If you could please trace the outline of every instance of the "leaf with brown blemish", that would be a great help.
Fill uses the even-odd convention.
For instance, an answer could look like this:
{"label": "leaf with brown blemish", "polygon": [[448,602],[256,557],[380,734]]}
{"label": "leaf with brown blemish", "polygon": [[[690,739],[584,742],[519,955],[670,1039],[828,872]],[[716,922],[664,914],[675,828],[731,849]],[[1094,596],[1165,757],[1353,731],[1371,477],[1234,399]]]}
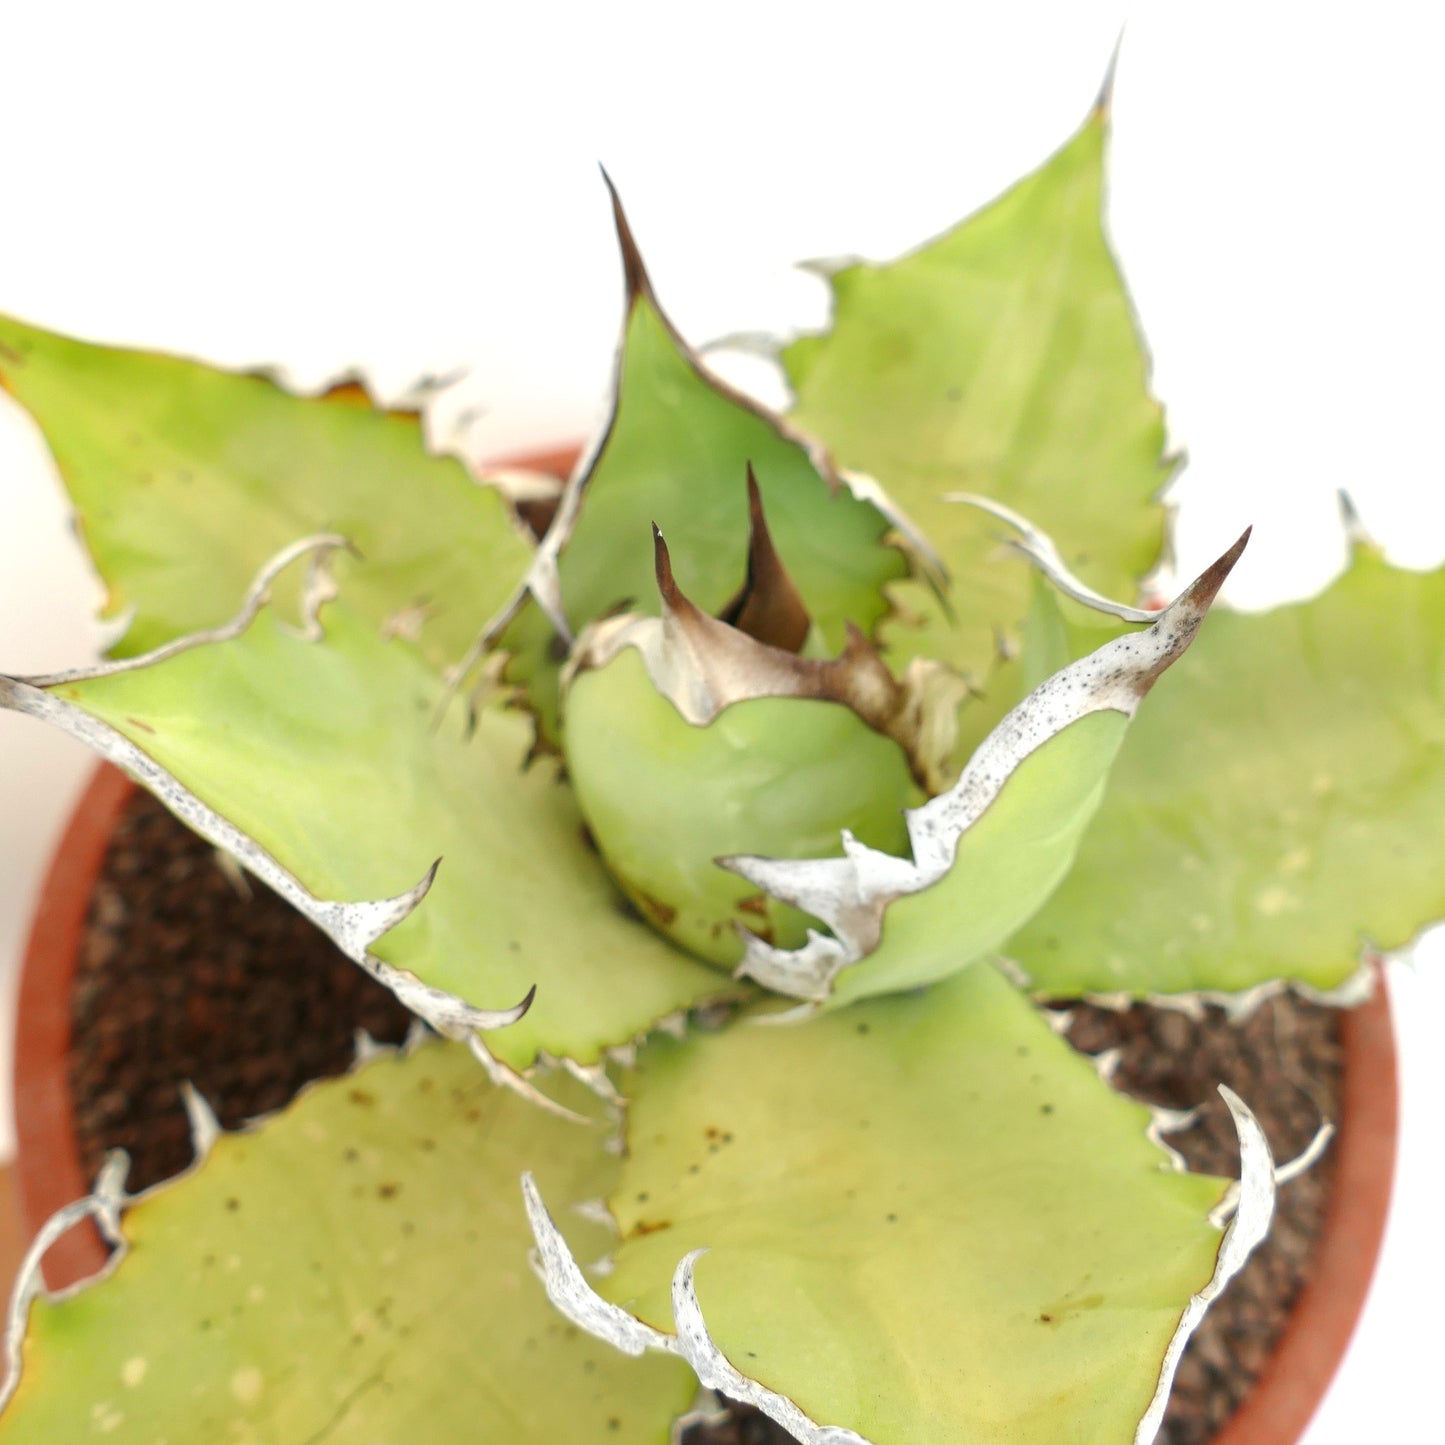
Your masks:
{"label": "leaf with brown blemish", "polygon": [[[682,1042],[653,1038],[621,1085],[631,1101],[623,1171],[608,1201],[622,1236],[608,1275],[571,1280],[542,1233],[549,1284],[600,1337],[637,1349],[712,1348],[698,1357],[721,1372],[716,1356],[801,1416],[777,1409],[798,1439],[912,1445],[925,1441],[1010,1441],[1014,1445],[1054,1445],[1063,1440],[1129,1440],[1149,1405],[1182,1312],[1212,1278],[1222,1239],[1208,1218],[1226,1182],[1171,1172],[1149,1134],[1148,1110],[1114,1093],[1002,976],[985,964],[922,994],[875,999],[788,1030],[739,1027]],[[702,1340],[684,1329],[685,1263],[693,1251]]]}
{"label": "leaf with brown blemish", "polygon": [[537,1172],[564,1211],[569,1242],[587,1259],[612,1247],[611,1232],[570,1208],[614,1188],[619,1165],[596,1121],[599,1106],[578,1083],[559,1076],[547,1086],[595,1120],[591,1127],[564,1122],[489,1084],[464,1047],[432,1043],[404,1057],[383,1056],[350,1078],[316,1084],[284,1112],[245,1132],[221,1135],[197,1170],[134,1201],[121,1218],[129,1249],[115,1273],[67,1299],[33,1305],[19,1388],[0,1422],[4,1445],[50,1445],[98,1438],[120,1445],[212,1445],[223,1439],[262,1445],[306,1445],[334,1437],[368,1442],[503,1439],[516,1445],[594,1445],[617,1430],[627,1441],[663,1445],[696,1389],[690,1373],[675,1360],[628,1360],[574,1329],[552,1309],[529,1264],[530,1233],[515,1181],[523,1168]]}
{"label": "leaf with brown blemish", "polygon": [[655,567],[663,615],[611,618],[586,633],[567,672],[563,704],[563,744],[569,777],[592,834],[618,883],[661,931],[701,958],[730,967],[742,956],[744,934],[800,944],[807,920],[773,900],[759,900],[757,888],[715,866],[714,858],[744,846],[768,847],[805,857],[847,826],[882,847],[902,846],[901,810],[913,794],[907,756],[828,684],[847,678],[856,691],[876,668],[888,693],[901,690],[861,637],[842,658],[822,662],[766,645],[698,609],[677,586],[662,535],[655,534]]}
{"label": "leaf with brown blemish", "polygon": [[[456,661],[478,629],[500,612],[519,587],[532,555],[531,544],[498,491],[473,483],[457,458],[429,454],[416,412],[381,410],[358,382],[346,381],[319,397],[297,397],[263,374],[228,372],[182,358],[82,343],[0,317],[0,385],[34,416],[54,453],[94,563],[108,588],[105,616],[134,613],[115,655],[128,657],[226,620],[260,565],[301,536],[324,532],[346,536],[361,556],[337,561],[351,604],[377,627],[411,609],[422,654],[438,670]],[[295,607],[298,583],[283,578],[276,601],[288,613]]]}
{"label": "leaf with brown blemish", "polygon": [[832,932],[813,931],[804,946],[785,950],[751,939],[741,971],[768,987],[821,1005],[934,982],[994,950],[1035,913],[1067,872],[1097,807],[1130,718],[1161,676],[1188,649],[1220,587],[1246,546],[1248,531],[1143,632],[1124,635],[1051,676],[1007,715],[981,744],[954,787],[906,815],[911,857],[894,857],[844,834],[841,857],[774,859],[756,856],[728,858],[724,865],[770,894],[823,921]]}

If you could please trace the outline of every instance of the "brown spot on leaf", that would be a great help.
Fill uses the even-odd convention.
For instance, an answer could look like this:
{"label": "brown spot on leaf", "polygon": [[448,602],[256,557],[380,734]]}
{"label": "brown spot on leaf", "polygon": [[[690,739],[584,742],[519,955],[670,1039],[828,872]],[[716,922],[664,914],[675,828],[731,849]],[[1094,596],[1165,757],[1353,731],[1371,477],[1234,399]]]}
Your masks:
{"label": "brown spot on leaf", "polygon": [[627,1238],[632,1239],[640,1238],[672,1228],[671,1220],[638,1220],[628,1232]]}
{"label": "brown spot on leaf", "polygon": [[657,920],[662,927],[670,926],[678,916],[676,908],[638,889],[637,898],[639,903],[645,912]]}

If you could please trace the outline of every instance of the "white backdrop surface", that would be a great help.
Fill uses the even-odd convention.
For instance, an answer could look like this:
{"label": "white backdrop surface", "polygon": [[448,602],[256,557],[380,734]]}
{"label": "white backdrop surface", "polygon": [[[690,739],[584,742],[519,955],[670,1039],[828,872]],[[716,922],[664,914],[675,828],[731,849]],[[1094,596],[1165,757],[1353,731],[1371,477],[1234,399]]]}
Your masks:
{"label": "white backdrop surface", "polygon": [[[791,263],[846,252],[884,259],[943,229],[1037,164],[1070,134],[1094,98],[1120,33],[1108,220],[1156,359],[1155,384],[1190,463],[1175,491],[1183,572],[1253,520],[1257,535],[1229,597],[1250,608],[1317,591],[1344,560],[1334,494],[1348,487],[1368,528],[1400,564],[1426,568],[1445,559],[1438,411],[1445,330],[1437,23],[1423,5],[1057,3],[685,6],[624,0],[605,6],[52,4],[0,9],[0,309],[93,339],[179,350],[232,366],[276,362],[304,386],[360,364],[386,394],[424,374],[465,367],[469,379],[449,413],[480,409],[462,444],[479,459],[585,435],[599,415],[620,315],[621,288],[599,160],[619,184],[663,302],[689,337],[817,327],[827,318],[824,286]],[[1307,1439],[1335,1445],[1436,1420],[1433,1307],[1445,1293],[1445,1256],[1432,1215],[1443,1183],[1437,1153],[1445,1068],[1435,1022],[1445,1015],[1445,951],[1437,935],[1394,975],[1404,1070],[1404,1147],[1385,1261],[1349,1362]],[[49,670],[94,655],[99,589],[72,542],[44,449],[29,422],[0,397],[0,669]],[[9,994],[36,884],[90,763],[67,739],[0,717],[0,985]],[[735,375],[777,397],[775,377],[746,364]]]}

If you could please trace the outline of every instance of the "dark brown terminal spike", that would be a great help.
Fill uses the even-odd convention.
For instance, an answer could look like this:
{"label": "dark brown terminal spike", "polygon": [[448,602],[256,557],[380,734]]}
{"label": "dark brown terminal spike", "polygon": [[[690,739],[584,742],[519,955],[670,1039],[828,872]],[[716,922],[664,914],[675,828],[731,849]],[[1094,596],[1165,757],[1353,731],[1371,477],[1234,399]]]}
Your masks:
{"label": "dark brown terminal spike", "polygon": [[622,256],[628,309],[640,298],[645,297],[656,304],[655,295],[638,246],[616,188],[604,167],[599,167],[610,198],[620,251]]}
{"label": "dark brown terminal spike", "polygon": [[1246,527],[1234,544],[1202,573],[1195,580],[1182,596],[1180,600],[1206,611],[1212,604],[1220,589],[1245,550],[1252,534],[1252,525]]}
{"label": "dark brown terminal spike", "polygon": [[841,703],[855,712],[868,726],[899,743],[921,783],[928,786],[929,765],[920,752],[924,719],[921,701],[895,678],[865,635],[850,623],[843,652],[831,659],[808,658],[752,636],[723,618],[714,618],[688,599],[675,580],[665,538],[653,523],[655,577],[662,605],[662,618],[623,618],[602,643],[595,638],[579,657],[585,666],[605,666],[623,645],[637,645],[651,661],[655,679],[692,722],[705,723],[723,707],[748,698],[791,697]]}
{"label": "dark brown terminal spike", "polygon": [[671,566],[669,550],[659,526],[653,521],[652,528],[654,543],[654,567],[657,586],[660,597],[666,605],[675,609],[680,605],[690,607],[691,605],[677,587]]}
{"label": "dark brown terminal spike", "polygon": [[718,615],[720,619],[758,641],[795,654],[802,650],[811,629],[811,619],[802,598],[774,546],[766,522],[762,498],[751,461],[747,471],[750,528],[746,579],[742,587]]}
{"label": "dark brown terminal spike", "polygon": [[1167,669],[1190,644],[1203,622],[1224,582],[1245,550],[1253,529],[1248,526],[1235,543],[1192,582],[1161,615],[1150,629],[1150,634],[1160,634],[1168,643],[1151,668],[1139,673],[1134,682],[1134,692],[1142,699]]}
{"label": "dark brown terminal spike", "polygon": [[682,592],[674,577],[668,548],[660,527],[653,521],[652,526],[654,541],[654,566],[656,583],[665,614],[670,614],[689,635],[696,636],[706,635],[718,624]]}

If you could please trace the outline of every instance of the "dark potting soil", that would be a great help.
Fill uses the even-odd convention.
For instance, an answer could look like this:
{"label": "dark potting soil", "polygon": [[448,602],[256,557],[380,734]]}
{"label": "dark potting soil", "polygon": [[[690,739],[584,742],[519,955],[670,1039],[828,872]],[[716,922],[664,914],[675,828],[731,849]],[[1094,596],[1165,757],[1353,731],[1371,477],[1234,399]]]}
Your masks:
{"label": "dark potting soil", "polygon": [[[94,1178],[107,1148],[125,1147],[133,1160],[128,1185],[133,1191],[178,1172],[191,1162],[191,1135],[177,1085],[189,1078],[228,1129],[282,1106],[309,1080],[346,1071],[354,1059],[356,1029],[384,1042],[400,1042],[411,1021],[407,1012],[297,913],[258,882],[241,887],[218,865],[214,851],[142,793],[128,804],[95,890],[73,996],[70,1075],[83,1168]],[[1076,1007],[1067,1037],[1086,1053],[1120,1050],[1114,1082],[1129,1093],[1176,1110],[1202,1106],[1195,1125],[1169,1137],[1193,1169],[1231,1176],[1239,1170],[1235,1132],[1215,1085],[1229,1083],[1259,1115],[1278,1158],[1290,1159],[1306,1147],[1322,1118],[1338,1117],[1341,1055],[1338,1012],[1285,996],[1264,1004],[1243,1024],[1231,1024],[1214,1008],[1197,1022],[1176,1011],[1139,1007],[1122,1012]],[[1281,1190],[1272,1235],[1208,1315],[1183,1358],[1160,1440],[1170,1445],[1205,1445],[1245,1395],[1269,1354],[1308,1271],[1333,1172],[1329,1154],[1314,1169]],[[694,1426],[685,1445],[785,1445],[793,1439],[757,1413],[737,1407],[723,1423]]]}
{"label": "dark potting soil", "polygon": [[93,1179],[108,1148],[123,1147],[132,1157],[127,1187],[134,1193],[189,1166],[194,1150],[177,1083],[189,1079],[227,1129],[283,1106],[310,1079],[344,1073],[355,1060],[355,1030],[364,1029],[379,1041],[400,1042],[408,1030],[411,1014],[296,911],[259,882],[224,872],[214,851],[147,794],[136,793],[126,806],[93,895],[72,997],[70,1074],[82,1168]]}

